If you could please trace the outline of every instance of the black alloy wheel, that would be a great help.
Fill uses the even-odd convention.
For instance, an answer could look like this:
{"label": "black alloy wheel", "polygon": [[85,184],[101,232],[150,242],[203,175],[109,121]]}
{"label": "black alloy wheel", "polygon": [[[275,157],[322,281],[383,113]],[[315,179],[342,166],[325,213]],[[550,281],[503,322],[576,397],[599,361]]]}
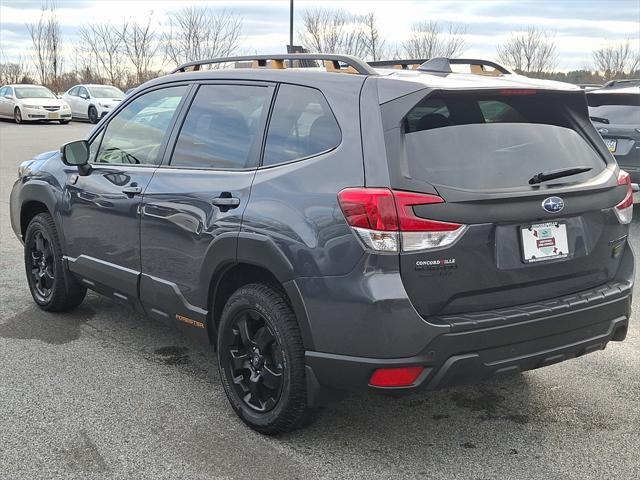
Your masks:
{"label": "black alloy wheel", "polygon": [[237,289],[226,302],[219,320],[217,344],[218,366],[222,384],[231,405],[242,421],[258,432],[269,435],[275,435],[295,430],[308,424],[315,419],[319,409],[309,407],[307,401],[305,351],[296,317],[281,286],[264,283],[246,284]]}
{"label": "black alloy wheel", "polygon": [[264,412],[272,410],[278,402],[282,390],[284,363],[282,348],[269,328],[264,318],[257,310],[247,309],[236,314],[229,329],[226,341],[229,371],[233,386],[237,394],[248,407],[258,412]]}
{"label": "black alloy wheel", "polygon": [[86,288],[65,268],[62,251],[55,223],[50,214],[46,213],[39,213],[28,224],[24,237],[24,254],[25,270],[30,291],[34,300],[39,307],[46,311],[59,312],[72,310],[81,304],[86,294]]}
{"label": "black alloy wheel", "polygon": [[20,124],[24,121],[23,120],[20,109],[16,107],[14,111],[14,120],[16,124]]}
{"label": "black alloy wheel", "polygon": [[53,293],[55,277],[55,264],[51,241],[43,230],[39,230],[34,233],[28,246],[30,255],[30,264],[27,266],[30,273],[30,282],[34,295],[40,302],[45,303],[50,301]]}

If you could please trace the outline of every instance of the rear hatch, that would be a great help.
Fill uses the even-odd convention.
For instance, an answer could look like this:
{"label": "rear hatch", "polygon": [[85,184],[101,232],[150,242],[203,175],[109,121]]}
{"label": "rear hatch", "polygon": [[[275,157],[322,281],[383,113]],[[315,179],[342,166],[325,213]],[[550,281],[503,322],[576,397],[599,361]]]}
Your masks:
{"label": "rear hatch", "polygon": [[637,93],[629,93],[613,90],[600,90],[589,93],[587,97],[589,104],[589,114],[594,125],[604,140],[610,152],[614,154],[619,164],[624,168],[635,171],[640,170],[640,88]]}
{"label": "rear hatch", "polygon": [[[418,192],[424,196],[424,203],[418,196],[397,209],[408,207],[408,216],[425,220],[426,229],[447,230],[446,236],[424,238],[424,233],[401,233],[400,271],[405,288],[417,311],[425,317],[487,310],[530,303],[573,293],[605,283],[615,276],[624,249],[630,212],[628,176],[619,176],[617,167],[590,122],[583,93],[520,89],[476,91],[435,91],[412,94],[382,105],[391,186],[394,191]],[[564,175],[554,179],[536,174],[558,172]]]}

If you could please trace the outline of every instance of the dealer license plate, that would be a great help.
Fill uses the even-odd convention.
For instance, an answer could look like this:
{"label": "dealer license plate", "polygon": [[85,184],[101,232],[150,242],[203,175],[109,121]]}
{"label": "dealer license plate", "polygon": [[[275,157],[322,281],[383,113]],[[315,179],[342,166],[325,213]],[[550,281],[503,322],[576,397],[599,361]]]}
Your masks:
{"label": "dealer license plate", "polygon": [[526,263],[532,263],[567,257],[569,253],[566,224],[558,222],[548,222],[524,227],[521,227],[523,261]]}

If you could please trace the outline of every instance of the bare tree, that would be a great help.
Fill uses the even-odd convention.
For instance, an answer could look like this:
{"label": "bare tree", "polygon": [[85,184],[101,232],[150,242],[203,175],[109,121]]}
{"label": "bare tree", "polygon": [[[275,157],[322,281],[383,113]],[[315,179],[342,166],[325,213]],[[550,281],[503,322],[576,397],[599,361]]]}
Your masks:
{"label": "bare tree", "polygon": [[34,59],[39,79],[41,83],[55,88],[57,80],[62,70],[62,38],[60,26],[57,18],[55,5],[52,1],[47,7],[46,3],[42,8],[40,17],[37,22],[29,23],[26,26],[31,38],[34,52]]}
{"label": "bare tree", "polygon": [[123,28],[123,42],[126,55],[135,69],[137,83],[139,84],[149,79],[150,67],[159,48],[159,44],[156,32],[152,27],[153,13],[151,13],[145,25],[134,22],[129,24],[125,24]]}
{"label": "bare tree", "polygon": [[628,73],[635,72],[640,66],[640,51],[634,50],[629,39],[617,45],[600,49],[593,52],[593,57],[597,70],[601,71],[607,79],[618,77]]}
{"label": "bare tree", "polygon": [[527,31],[518,33],[512,33],[510,37],[504,44],[497,47],[498,56],[501,62],[519,71],[527,73],[539,73],[553,69],[556,63],[557,57],[557,44],[553,34],[543,29],[532,25],[527,27]]}
{"label": "bare tree", "polygon": [[7,84],[27,83],[31,83],[27,70],[21,58],[16,62],[12,62],[0,63],[0,85]]}
{"label": "bare tree", "polygon": [[366,51],[366,56],[375,61],[380,59],[386,56],[387,49],[386,46],[386,40],[382,38],[378,29],[376,16],[374,12],[370,12],[364,16],[362,20],[364,28],[363,31],[363,35]]}
{"label": "bare tree", "polygon": [[463,36],[466,34],[466,28],[449,24],[444,31],[439,22],[435,21],[428,22],[418,22],[413,24],[412,28],[412,32],[407,41],[403,42],[403,49],[405,54],[411,58],[423,58],[427,59],[437,57],[445,57],[450,58],[455,57],[462,53],[466,47],[466,43]]}
{"label": "bare tree", "polygon": [[[98,74],[103,76],[113,85],[118,86],[121,84],[125,71],[124,46],[123,36],[121,31],[115,26],[109,23],[104,24],[89,24],[79,29],[79,34],[81,39],[85,46],[94,58]],[[127,29],[125,25],[122,29]]]}
{"label": "bare tree", "polygon": [[197,6],[189,6],[169,14],[169,32],[163,36],[165,58],[177,65],[200,59],[231,56],[238,49],[242,23],[241,18],[229,11],[216,12],[207,7]]}
{"label": "bare tree", "polygon": [[[300,41],[308,51],[322,53],[338,53],[364,57],[367,53],[369,48],[362,23],[362,17],[356,16],[339,9],[331,9],[317,8],[305,10],[302,15],[303,23],[303,31],[300,35]],[[376,37],[378,36],[376,28]]]}

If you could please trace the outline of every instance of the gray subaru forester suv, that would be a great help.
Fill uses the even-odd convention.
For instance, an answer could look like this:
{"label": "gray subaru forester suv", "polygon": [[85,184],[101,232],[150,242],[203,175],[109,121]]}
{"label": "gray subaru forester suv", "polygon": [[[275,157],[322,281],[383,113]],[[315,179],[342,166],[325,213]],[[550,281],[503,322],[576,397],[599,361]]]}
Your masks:
{"label": "gray subaru forester suv", "polygon": [[[13,230],[24,244],[26,275],[35,302],[45,311],[68,311],[82,302],[88,288],[212,343],[217,350],[220,375],[232,407],[244,422],[261,433],[276,434],[304,426],[321,406],[347,390],[357,389],[396,394],[474,382],[552,364],[598,350],[627,336],[635,262],[627,239],[633,210],[630,177],[620,169],[590,121],[585,96],[577,86],[519,77],[497,64],[479,60],[392,61],[369,64],[348,56],[310,54],[240,57],[193,62],[136,89],[84,139],[22,163],[10,200]],[[202,68],[226,64],[240,68]]]}

